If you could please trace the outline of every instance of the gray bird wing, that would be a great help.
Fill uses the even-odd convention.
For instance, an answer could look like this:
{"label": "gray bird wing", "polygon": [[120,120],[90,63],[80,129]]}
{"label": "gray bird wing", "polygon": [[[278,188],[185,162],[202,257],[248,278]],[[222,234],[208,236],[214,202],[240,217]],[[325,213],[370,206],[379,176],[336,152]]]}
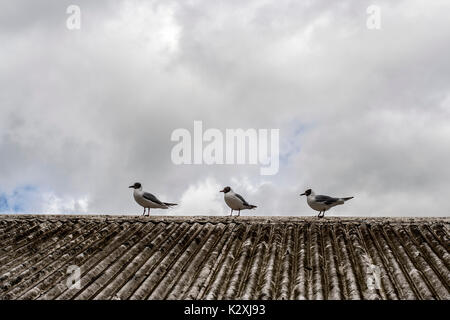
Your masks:
{"label": "gray bird wing", "polygon": [[163,203],[152,194],[147,192],[144,192],[143,197],[148,200],[151,201],[160,205],[164,205],[164,203]]}
{"label": "gray bird wing", "polygon": [[320,203],[322,202],[327,205],[333,204],[339,200],[338,198],[335,198],[323,195],[316,195],[315,197],[315,201]]}
{"label": "gray bird wing", "polygon": [[235,196],[239,198],[243,203],[245,206],[250,206],[246,201],[241,195],[235,193]]}

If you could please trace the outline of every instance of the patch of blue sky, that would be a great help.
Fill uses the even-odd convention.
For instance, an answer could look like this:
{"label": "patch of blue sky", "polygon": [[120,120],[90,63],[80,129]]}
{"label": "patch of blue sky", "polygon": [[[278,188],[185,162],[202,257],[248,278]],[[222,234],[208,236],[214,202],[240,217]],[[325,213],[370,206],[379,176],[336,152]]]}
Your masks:
{"label": "patch of blue sky", "polygon": [[39,187],[32,185],[23,185],[15,188],[12,192],[8,193],[4,192],[0,192],[0,213],[23,213],[32,211],[39,204],[40,200],[40,196]]}
{"label": "patch of blue sky", "polygon": [[8,212],[9,211],[9,207],[7,195],[3,193],[1,193],[0,196],[0,213]]}
{"label": "patch of blue sky", "polygon": [[313,127],[313,124],[309,124],[303,123],[297,120],[292,120],[285,128],[286,135],[283,137],[282,135],[282,141],[280,141],[280,166],[287,165],[291,157],[296,155],[301,152],[301,139],[304,134]]}

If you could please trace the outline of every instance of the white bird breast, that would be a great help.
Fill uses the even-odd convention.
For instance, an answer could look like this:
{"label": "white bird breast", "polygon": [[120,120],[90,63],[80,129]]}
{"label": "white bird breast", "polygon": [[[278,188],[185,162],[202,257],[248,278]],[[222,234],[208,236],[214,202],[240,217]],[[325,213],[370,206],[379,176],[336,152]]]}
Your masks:
{"label": "white bird breast", "polygon": [[317,211],[322,211],[328,208],[327,206],[321,203],[318,203],[314,201],[314,200],[309,197],[308,196],[307,201],[308,205],[313,209]]}
{"label": "white bird breast", "polygon": [[315,202],[313,197],[308,196],[307,198],[307,202],[309,206],[313,209],[317,211],[322,211],[330,209],[330,208],[344,203],[345,202],[341,200],[334,203],[330,205],[325,205],[327,204]]}
{"label": "white bird breast", "polygon": [[161,206],[161,205],[148,200],[144,198],[142,194],[139,192],[134,192],[133,194],[134,198],[137,203],[145,208],[168,208],[165,206]]}
{"label": "white bird breast", "polygon": [[236,210],[241,210],[246,208],[240,199],[233,195],[231,195],[225,194],[224,198],[226,203],[231,209]]}

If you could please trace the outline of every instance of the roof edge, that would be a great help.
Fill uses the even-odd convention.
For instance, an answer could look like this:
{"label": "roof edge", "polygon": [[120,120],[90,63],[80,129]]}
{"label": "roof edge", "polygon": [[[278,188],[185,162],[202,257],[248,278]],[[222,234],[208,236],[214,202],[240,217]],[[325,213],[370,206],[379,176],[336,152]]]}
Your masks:
{"label": "roof edge", "polygon": [[338,216],[326,217],[319,219],[315,216],[236,216],[232,217],[228,216],[207,216],[203,215],[179,216],[152,216],[148,217],[128,215],[94,215],[90,214],[82,215],[67,215],[63,214],[59,215],[37,214],[11,214],[4,215],[0,214],[0,220],[17,219],[63,220],[80,219],[105,220],[114,220],[137,221],[147,222],[154,221],[164,221],[171,222],[184,221],[205,223],[209,222],[214,223],[235,221],[236,222],[256,223],[305,222],[347,222],[351,223],[366,222],[393,222],[397,223],[434,222],[439,222],[450,223],[450,217],[368,217]]}

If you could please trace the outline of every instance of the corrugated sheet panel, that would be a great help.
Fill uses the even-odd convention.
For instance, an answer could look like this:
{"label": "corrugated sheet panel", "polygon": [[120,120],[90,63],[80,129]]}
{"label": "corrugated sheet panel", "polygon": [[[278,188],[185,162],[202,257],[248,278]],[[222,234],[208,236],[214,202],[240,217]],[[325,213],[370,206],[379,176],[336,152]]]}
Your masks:
{"label": "corrugated sheet panel", "polygon": [[[176,217],[50,216],[1,216],[0,221],[0,299],[450,299],[449,218],[405,218],[401,219],[329,218],[325,219],[289,217],[278,218]],[[76,285],[77,271],[81,281]]]}

